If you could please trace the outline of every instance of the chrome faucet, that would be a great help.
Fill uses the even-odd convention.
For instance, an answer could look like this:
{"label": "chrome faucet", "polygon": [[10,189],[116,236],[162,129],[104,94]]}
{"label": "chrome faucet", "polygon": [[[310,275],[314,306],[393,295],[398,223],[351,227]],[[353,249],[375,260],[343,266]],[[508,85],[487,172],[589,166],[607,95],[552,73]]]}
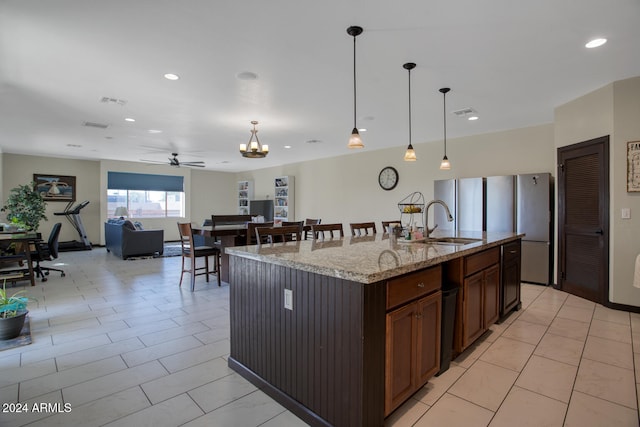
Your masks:
{"label": "chrome faucet", "polygon": [[429,228],[428,223],[428,212],[430,207],[434,204],[439,204],[443,206],[446,211],[447,215],[447,221],[452,222],[454,218],[453,217],[448,206],[444,201],[440,200],[432,200],[426,205],[425,212],[425,217],[426,238],[429,238],[430,234],[439,226],[436,223],[433,228]]}

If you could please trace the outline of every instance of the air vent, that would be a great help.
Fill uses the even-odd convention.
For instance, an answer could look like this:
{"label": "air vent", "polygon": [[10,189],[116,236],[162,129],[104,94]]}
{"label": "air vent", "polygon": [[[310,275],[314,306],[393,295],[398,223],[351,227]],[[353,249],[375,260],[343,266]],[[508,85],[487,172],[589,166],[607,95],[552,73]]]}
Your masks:
{"label": "air vent", "polygon": [[470,107],[467,107],[462,109],[454,111],[451,113],[459,117],[465,117],[472,114],[477,114],[477,113],[474,109]]}
{"label": "air vent", "polygon": [[83,126],[88,127],[92,127],[97,128],[104,129],[108,128],[109,125],[108,124],[104,124],[92,122],[83,122]]}
{"label": "air vent", "polygon": [[102,103],[111,104],[115,105],[124,106],[128,102],[125,100],[108,97],[102,97],[100,101]]}

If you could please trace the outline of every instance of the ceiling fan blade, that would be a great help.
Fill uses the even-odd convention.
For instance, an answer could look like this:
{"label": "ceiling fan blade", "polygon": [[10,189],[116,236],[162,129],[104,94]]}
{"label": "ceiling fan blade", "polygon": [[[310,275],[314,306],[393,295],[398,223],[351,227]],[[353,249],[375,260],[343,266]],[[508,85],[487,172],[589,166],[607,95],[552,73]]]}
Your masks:
{"label": "ceiling fan blade", "polygon": [[167,162],[163,161],[159,161],[144,159],[140,159],[141,162],[151,163],[158,164],[167,164]]}
{"label": "ceiling fan blade", "polygon": [[200,161],[198,162],[182,162],[181,161],[180,166],[197,167],[205,167],[205,166],[204,162]]}

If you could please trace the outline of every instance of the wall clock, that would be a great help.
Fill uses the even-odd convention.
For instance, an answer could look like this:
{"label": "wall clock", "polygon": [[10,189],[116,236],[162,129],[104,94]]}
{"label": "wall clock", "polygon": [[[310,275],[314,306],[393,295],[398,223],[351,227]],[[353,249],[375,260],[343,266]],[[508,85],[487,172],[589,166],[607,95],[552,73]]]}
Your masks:
{"label": "wall clock", "polygon": [[396,187],[398,183],[398,177],[399,179],[398,171],[394,167],[388,166],[382,169],[380,173],[378,178],[378,182],[381,188],[388,191]]}

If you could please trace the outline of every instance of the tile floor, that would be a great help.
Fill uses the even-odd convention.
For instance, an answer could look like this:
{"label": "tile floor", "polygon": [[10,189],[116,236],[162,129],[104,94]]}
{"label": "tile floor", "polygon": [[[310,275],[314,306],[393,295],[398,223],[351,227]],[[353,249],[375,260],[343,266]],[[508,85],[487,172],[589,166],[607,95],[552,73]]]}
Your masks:
{"label": "tile floor", "polygon": [[[53,272],[48,282],[25,288],[37,301],[30,304],[33,344],[0,352],[0,401],[6,411],[9,403],[28,403],[29,413],[0,412],[0,426],[234,426],[301,426],[305,424],[227,367],[226,358],[229,352],[228,285],[219,288],[199,277],[195,294],[178,287],[180,257],[122,261],[98,247],[91,252],[66,252],[59,258],[68,274],[63,279]],[[522,285],[523,310],[512,314],[504,323],[495,326],[452,363],[449,371],[435,378],[388,418],[386,426],[638,426],[638,382],[635,367],[640,361],[640,315],[611,310],[560,291],[533,285]],[[33,404],[66,404],[70,412],[33,411]]]}

